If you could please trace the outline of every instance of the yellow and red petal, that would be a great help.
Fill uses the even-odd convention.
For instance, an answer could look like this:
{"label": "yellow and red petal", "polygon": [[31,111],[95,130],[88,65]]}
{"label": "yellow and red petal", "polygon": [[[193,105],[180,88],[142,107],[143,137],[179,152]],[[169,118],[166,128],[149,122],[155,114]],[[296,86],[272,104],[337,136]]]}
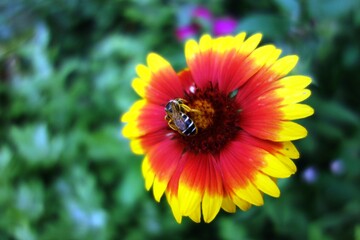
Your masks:
{"label": "yellow and red petal", "polygon": [[142,109],[146,106],[147,102],[143,99],[136,101],[131,107],[128,112],[124,113],[121,119],[122,122],[126,122],[129,124],[126,124],[122,131],[123,136],[129,138],[133,138],[139,136],[143,134],[141,129],[140,129],[138,124],[137,121],[141,114]]}
{"label": "yellow and red petal", "polygon": [[180,208],[183,215],[187,216],[194,212],[198,208],[200,208],[200,203],[203,203],[202,207],[202,211],[204,219],[207,222],[211,221],[217,214],[221,207],[223,192],[222,180],[219,169],[216,168],[216,162],[212,155],[204,154],[200,154],[196,155],[191,153],[187,153],[183,154],[184,166],[179,179],[178,197],[180,202]]}
{"label": "yellow and red petal", "polygon": [[223,184],[221,174],[221,170],[218,165],[219,159],[215,159],[211,154],[207,159],[205,159],[207,166],[201,171],[207,172],[206,184],[204,194],[202,200],[202,212],[204,220],[207,223],[211,222],[216,216],[221,208],[224,195],[223,190]]}
{"label": "yellow and red petal", "polygon": [[248,134],[243,132],[239,134],[239,135],[232,144],[233,148],[227,151],[238,152],[237,154],[241,155],[237,149],[241,145],[243,149],[247,149],[247,161],[252,162],[256,159],[256,170],[263,172],[271,177],[282,178],[288,177],[296,172],[296,168],[291,159],[291,157],[298,158],[298,152],[291,142],[281,142],[283,143],[276,142],[260,139]]}
{"label": "yellow and red petal", "polygon": [[249,145],[256,147],[260,149],[263,149],[270,153],[274,155],[278,154],[292,159],[296,159],[299,158],[299,153],[296,148],[293,144],[292,142],[275,142],[258,138],[245,132],[242,132],[237,136],[236,141],[243,142]]}
{"label": "yellow and red petal", "polygon": [[[133,138],[138,137],[146,133],[155,131],[164,127],[164,115],[164,108],[158,105],[152,104],[147,102],[147,101],[143,99],[139,100],[132,105],[129,111],[122,116],[121,121],[127,122],[123,130],[123,135],[128,138]],[[154,124],[149,124],[150,121]]]}
{"label": "yellow and red petal", "polygon": [[196,155],[192,153],[184,153],[176,171],[173,175],[168,185],[167,192],[168,201],[173,211],[174,216],[181,222],[181,216],[187,216],[196,222],[200,222],[201,212],[205,222],[209,222],[213,220],[221,208],[223,200],[223,188],[221,174],[216,166],[216,160],[210,155],[205,154]]}
{"label": "yellow and red petal", "polygon": [[259,152],[258,148],[239,142],[232,141],[223,150],[220,154],[220,162],[221,170],[223,177],[224,186],[226,191],[232,199],[235,195],[245,201],[255,205],[263,205],[263,198],[255,186],[251,183],[258,170],[264,165],[263,156]]}
{"label": "yellow and red petal", "polygon": [[261,70],[254,76],[243,86],[239,90],[236,100],[240,106],[241,111],[240,118],[240,124],[245,131],[259,138],[275,141],[289,141],[304,138],[307,134],[306,129],[299,125],[288,121],[307,117],[313,114],[313,109],[305,104],[297,104],[302,101],[310,95],[310,90],[300,88],[307,86],[309,79],[298,77],[292,79],[300,82],[292,85],[288,83],[289,79],[281,80],[278,81],[275,79],[291,69],[294,65],[290,64],[282,68],[278,67],[275,68],[277,72],[270,72],[273,70]]}
{"label": "yellow and red petal", "polygon": [[196,88],[192,75],[189,69],[187,68],[185,69],[184,69],[178,73],[178,77],[179,77],[181,83],[184,90],[187,94],[190,94],[195,92]]}
{"label": "yellow and red petal", "polygon": [[146,182],[148,177],[150,180],[149,184],[146,184],[147,189],[151,186],[151,182],[153,178],[153,191],[156,201],[160,201],[161,196],[162,196],[166,189],[170,180],[178,166],[183,151],[183,147],[175,141],[169,140],[165,140],[151,147],[144,161],[142,169],[145,180]]}
{"label": "yellow and red petal", "polygon": [[234,59],[232,66],[232,69],[228,68],[227,77],[224,78],[228,81],[220,81],[219,86],[220,90],[226,92],[230,92],[241,87],[243,85],[253,76],[260,70],[276,60],[280,55],[281,51],[273,46],[271,45],[267,45],[258,48],[249,54],[246,58],[242,59]]}
{"label": "yellow and red petal", "polygon": [[[282,51],[271,45],[256,48],[260,41],[262,36],[261,34],[254,34],[244,41],[245,34],[242,33],[235,37],[227,36],[213,39],[208,35],[204,35],[198,43],[193,40],[188,41],[185,47],[185,54],[188,65],[196,84],[200,89],[206,86],[211,82],[214,86],[218,86],[223,93],[228,93],[240,87],[246,82],[263,67],[272,67],[274,72],[280,76],[287,70],[291,68],[294,58],[287,58],[276,61]],[[285,59],[291,61],[284,68]]]}
{"label": "yellow and red petal", "polygon": [[281,160],[270,153],[262,149],[258,149],[258,154],[261,155],[262,160],[263,158],[264,165],[260,169],[262,172],[272,177],[279,178],[286,178],[295,173],[296,169],[295,170],[290,168],[281,161]]}
{"label": "yellow and red petal", "polygon": [[138,65],[136,69],[139,77],[134,79],[132,85],[135,91],[142,97],[153,103],[161,105],[172,99],[176,98],[183,95],[183,91],[181,83],[176,73],[170,64],[164,59],[160,56],[154,53],[150,53],[147,58],[147,66],[143,65]]}
{"label": "yellow and red petal", "polygon": [[[250,63],[252,61],[246,58],[257,46],[261,39],[261,34],[255,34],[245,41],[243,42],[245,35],[246,34],[242,33],[235,37],[228,36],[215,39],[212,39],[209,35],[205,35],[200,39],[199,44],[193,40],[189,40],[186,44],[185,51],[186,60],[196,85],[200,88],[205,87],[210,82],[214,85],[221,85],[220,89],[228,92],[233,91],[228,86],[230,82],[239,82],[246,81],[250,76],[256,72],[259,67]],[[241,71],[242,71],[242,74],[236,74]]]}

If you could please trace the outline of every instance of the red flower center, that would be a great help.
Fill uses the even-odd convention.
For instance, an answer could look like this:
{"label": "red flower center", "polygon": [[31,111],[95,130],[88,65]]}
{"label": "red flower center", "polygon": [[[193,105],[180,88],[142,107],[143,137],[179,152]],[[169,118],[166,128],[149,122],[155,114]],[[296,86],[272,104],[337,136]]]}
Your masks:
{"label": "red flower center", "polygon": [[185,98],[189,107],[194,110],[187,114],[191,118],[198,129],[198,133],[194,136],[184,136],[179,134],[178,138],[185,146],[185,150],[197,153],[210,153],[217,154],[230,140],[234,139],[240,129],[239,120],[240,108],[236,102],[234,96],[230,95],[226,95],[219,91],[218,86],[214,87],[210,84],[206,89],[196,89],[194,93],[188,94]]}

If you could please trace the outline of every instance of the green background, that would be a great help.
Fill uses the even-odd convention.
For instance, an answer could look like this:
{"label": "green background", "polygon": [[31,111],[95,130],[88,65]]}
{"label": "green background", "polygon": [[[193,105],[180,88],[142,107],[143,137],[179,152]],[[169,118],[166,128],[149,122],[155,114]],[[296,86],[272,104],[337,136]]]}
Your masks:
{"label": "green background", "polygon": [[[360,2],[356,0],[190,1],[60,0],[3,0],[0,4],[0,233],[0,239],[239,239],[360,239],[360,8]],[[138,97],[131,88],[131,81],[135,76],[135,65],[144,62],[148,52],[155,51],[171,62],[178,71],[185,65],[182,43],[175,38],[175,31],[180,23],[189,19],[187,8],[191,2],[209,8],[216,17],[231,16],[239,22],[235,32],[264,33],[262,44],[270,42],[283,50],[284,54],[297,54],[301,59],[294,73],[313,77],[312,97],[306,102],[315,108],[315,115],[301,122],[310,132],[306,139],[295,142],[301,153],[301,159],[297,160],[298,173],[289,179],[279,181],[282,194],[278,200],[265,196],[265,205],[234,214],[220,213],[213,222],[196,224],[185,217],[181,225],[176,223],[164,197],[158,204],[145,189],[140,167],[142,158],[131,153],[128,140],[120,135],[122,126],[118,119]],[[331,163],[336,160],[342,164],[343,171],[331,172]],[[310,167],[317,175],[310,181],[303,177]],[[199,33],[207,31],[205,25]]]}

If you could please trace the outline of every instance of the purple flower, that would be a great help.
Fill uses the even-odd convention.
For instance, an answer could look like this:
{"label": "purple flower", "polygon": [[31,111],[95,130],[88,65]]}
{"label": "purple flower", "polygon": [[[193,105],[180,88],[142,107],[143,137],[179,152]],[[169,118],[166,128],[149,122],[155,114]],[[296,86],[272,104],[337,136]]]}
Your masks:
{"label": "purple flower", "polygon": [[212,15],[210,11],[206,8],[201,6],[196,7],[193,11],[192,14],[192,15],[195,19],[196,18],[203,20],[208,20],[208,21],[212,19]]}
{"label": "purple flower", "polygon": [[225,18],[221,18],[215,19],[213,26],[213,31],[215,36],[218,36],[230,34],[234,31],[237,25],[237,21],[234,19],[230,17],[223,17]]}
{"label": "purple flower", "polygon": [[188,25],[186,26],[178,27],[176,30],[176,36],[179,41],[183,41],[189,38],[194,37],[197,33],[197,28],[193,25]]}
{"label": "purple flower", "polygon": [[331,162],[330,167],[331,172],[336,175],[341,175],[344,171],[344,164],[342,160],[335,160]]}
{"label": "purple flower", "polygon": [[317,172],[316,168],[311,166],[311,167],[306,168],[303,172],[302,175],[303,180],[308,183],[313,183],[317,180],[318,176],[318,172]]}

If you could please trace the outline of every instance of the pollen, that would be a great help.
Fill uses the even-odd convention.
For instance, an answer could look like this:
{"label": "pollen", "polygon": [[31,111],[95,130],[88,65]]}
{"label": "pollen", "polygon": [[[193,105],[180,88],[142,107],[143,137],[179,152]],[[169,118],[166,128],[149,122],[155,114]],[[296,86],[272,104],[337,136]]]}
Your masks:
{"label": "pollen", "polygon": [[205,99],[200,99],[202,100],[195,100],[192,104],[191,108],[193,109],[192,113],[190,114],[195,124],[198,128],[203,130],[206,129],[212,125],[214,121],[214,117],[215,111],[213,106],[212,103]]}

